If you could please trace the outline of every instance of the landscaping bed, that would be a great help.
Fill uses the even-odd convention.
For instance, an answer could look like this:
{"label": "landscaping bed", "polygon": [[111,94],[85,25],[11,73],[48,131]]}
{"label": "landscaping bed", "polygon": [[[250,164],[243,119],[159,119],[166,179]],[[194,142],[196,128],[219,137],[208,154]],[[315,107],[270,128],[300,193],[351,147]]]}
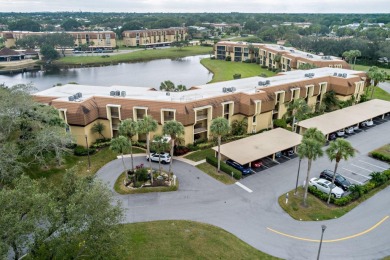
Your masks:
{"label": "landscaping bed", "polygon": [[390,163],[390,144],[387,144],[375,150],[370,152],[369,155],[376,159],[389,163]]}
{"label": "landscaping bed", "polygon": [[225,184],[233,184],[237,181],[235,179],[223,172],[218,173],[217,170],[217,168],[206,162],[195,166],[199,169],[210,176],[219,181]]}

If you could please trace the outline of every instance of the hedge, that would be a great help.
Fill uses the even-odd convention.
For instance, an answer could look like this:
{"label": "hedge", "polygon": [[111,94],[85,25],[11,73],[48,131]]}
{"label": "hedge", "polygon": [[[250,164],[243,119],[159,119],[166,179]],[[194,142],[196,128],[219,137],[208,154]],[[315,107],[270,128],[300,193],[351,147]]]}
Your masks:
{"label": "hedge", "polygon": [[79,156],[85,156],[89,154],[90,155],[94,154],[96,151],[96,149],[94,148],[90,148],[88,149],[82,146],[77,146],[74,150],[74,155]]}
{"label": "hedge", "polygon": [[[242,175],[242,173],[238,170],[226,164],[225,162],[221,161],[220,164],[220,169],[224,172],[231,176],[232,171],[233,173],[233,177],[238,180],[241,179]],[[207,156],[206,158],[206,162],[214,166],[214,167],[218,167],[218,159],[215,157],[211,156]]]}
{"label": "hedge", "polygon": [[371,156],[374,158],[381,160],[381,161],[390,162],[390,156],[387,155],[379,152],[377,152],[375,151],[371,153]]}

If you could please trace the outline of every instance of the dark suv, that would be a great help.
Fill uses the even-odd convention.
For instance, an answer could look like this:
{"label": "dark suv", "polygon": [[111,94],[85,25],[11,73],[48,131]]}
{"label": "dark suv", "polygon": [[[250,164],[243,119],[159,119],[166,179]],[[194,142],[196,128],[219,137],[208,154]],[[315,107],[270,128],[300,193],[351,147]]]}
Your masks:
{"label": "dark suv", "polygon": [[[351,184],[346,178],[341,175],[337,173],[336,172],[335,185],[341,188],[345,191],[348,190],[348,189]],[[334,172],[330,170],[323,170],[325,171],[321,172],[320,177],[321,178],[331,181],[332,181],[333,176]]]}
{"label": "dark suv", "polygon": [[230,159],[229,158],[226,162],[226,164],[227,164],[240,171],[243,175],[247,175],[252,173],[252,172],[251,168],[243,166],[240,164]]}

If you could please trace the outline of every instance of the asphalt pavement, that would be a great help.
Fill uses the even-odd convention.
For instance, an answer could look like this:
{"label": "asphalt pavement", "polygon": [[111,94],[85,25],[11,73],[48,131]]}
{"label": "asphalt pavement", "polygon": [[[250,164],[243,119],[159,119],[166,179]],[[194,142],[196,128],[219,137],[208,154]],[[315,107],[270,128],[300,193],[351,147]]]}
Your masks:
{"label": "asphalt pavement", "polygon": [[[173,161],[173,170],[180,183],[179,190],[174,192],[127,195],[119,195],[114,192],[116,200],[121,200],[126,211],[124,222],[129,223],[159,220],[189,220],[207,223],[223,228],[259,250],[284,259],[316,259],[321,233],[321,225],[326,225],[321,252],[321,259],[380,259],[390,254],[390,188],[381,191],[340,218],[326,221],[295,221],[278,206],[277,198],[295,187],[295,183],[298,165],[298,158],[294,158],[249,176],[239,182],[248,188],[244,189],[238,185],[225,185],[215,180],[192,165],[178,160]],[[354,172],[347,176],[363,183],[366,178],[360,175],[368,176],[370,170],[389,168],[389,165],[368,157],[368,152],[390,142],[390,122],[385,122],[348,137],[348,141],[358,150],[357,156],[345,162],[341,162],[339,167],[343,170],[343,174]],[[98,171],[97,177],[105,182],[112,189],[115,181],[123,170],[122,162],[118,159],[107,164]],[[334,163],[324,156],[313,163],[311,176],[318,176],[323,169],[334,169]],[[307,161],[302,160],[299,182],[301,185],[306,175]],[[135,157],[136,164],[147,163],[144,156]],[[131,164],[126,157],[126,163]]]}

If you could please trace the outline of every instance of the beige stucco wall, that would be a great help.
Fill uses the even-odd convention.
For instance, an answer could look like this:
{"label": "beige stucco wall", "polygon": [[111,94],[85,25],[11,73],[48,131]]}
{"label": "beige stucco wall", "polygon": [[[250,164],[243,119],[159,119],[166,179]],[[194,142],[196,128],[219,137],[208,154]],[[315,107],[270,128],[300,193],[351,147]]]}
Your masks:
{"label": "beige stucco wall", "polygon": [[98,133],[92,133],[91,129],[95,123],[99,122],[103,124],[105,127],[105,129],[102,134],[103,134],[105,138],[112,138],[110,124],[111,123],[107,120],[97,120],[92,123],[84,127],[76,126],[70,126],[70,130],[72,135],[75,139],[75,142],[79,145],[86,146],[86,142],[85,137],[87,134],[88,144],[89,145],[93,144],[96,140],[102,138]]}
{"label": "beige stucco wall", "polygon": [[185,146],[186,145],[192,143],[193,143],[194,134],[193,133],[193,125],[189,126],[186,126],[184,130],[185,134],[183,136]]}
{"label": "beige stucco wall", "polygon": [[317,96],[311,96],[313,97],[309,97],[307,102],[308,106],[312,108],[312,111],[315,111],[315,107],[317,100]]}

